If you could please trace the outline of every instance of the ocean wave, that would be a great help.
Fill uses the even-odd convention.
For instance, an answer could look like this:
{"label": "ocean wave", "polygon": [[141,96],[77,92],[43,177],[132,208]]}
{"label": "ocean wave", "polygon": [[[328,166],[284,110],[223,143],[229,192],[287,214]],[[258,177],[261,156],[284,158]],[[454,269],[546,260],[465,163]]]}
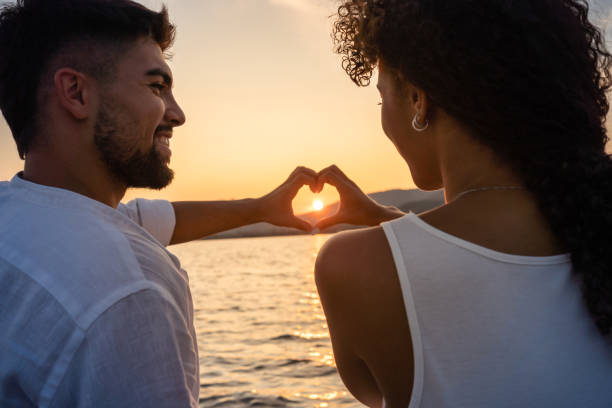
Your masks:
{"label": "ocean wave", "polygon": [[308,359],[289,359],[277,365],[277,367],[283,367],[295,365],[299,364],[303,364],[312,362],[312,360]]}
{"label": "ocean wave", "polygon": [[314,264],[313,253],[321,246],[320,237],[305,236],[300,238],[250,239],[215,241],[199,241],[173,247],[189,275],[194,305],[194,322],[198,340],[201,392],[200,407],[272,407],[309,408],[326,405],[331,408],[352,408],[360,406],[347,392],[333,365],[332,349],[321,306],[318,302],[312,268]]}
{"label": "ocean wave", "polygon": [[220,382],[212,383],[214,382],[205,383],[200,385],[200,388],[223,387],[236,387],[245,386],[250,384],[249,382],[239,381],[227,381],[225,382]]}
{"label": "ocean wave", "polygon": [[296,335],[290,334],[285,334],[277,336],[276,336],[269,339],[271,341],[277,341],[294,340],[292,341],[299,340],[305,340],[301,337]]}
{"label": "ocean wave", "polygon": [[294,407],[300,402],[296,400],[292,400],[282,396],[270,396],[260,395],[248,392],[241,392],[241,393],[211,396],[204,398],[200,398],[199,405],[202,408],[231,407],[239,408],[262,407]]}
{"label": "ocean wave", "polygon": [[323,366],[312,366],[308,367],[305,367],[295,371],[287,372],[281,375],[285,377],[294,378],[304,379],[309,378],[316,378],[323,377],[331,375],[337,375],[337,370],[335,367]]}
{"label": "ocean wave", "polygon": [[322,333],[302,332],[295,332],[292,334],[284,334],[273,337],[268,340],[271,341],[303,341],[307,342],[318,341],[329,338],[329,333],[327,332]]}
{"label": "ocean wave", "polygon": [[236,368],[231,371],[234,373],[250,373],[255,371],[270,370],[272,373],[274,369],[294,366],[301,365],[305,365],[310,364],[315,362],[309,359],[284,359],[280,361],[273,361],[268,363],[252,365],[248,367],[242,367]]}

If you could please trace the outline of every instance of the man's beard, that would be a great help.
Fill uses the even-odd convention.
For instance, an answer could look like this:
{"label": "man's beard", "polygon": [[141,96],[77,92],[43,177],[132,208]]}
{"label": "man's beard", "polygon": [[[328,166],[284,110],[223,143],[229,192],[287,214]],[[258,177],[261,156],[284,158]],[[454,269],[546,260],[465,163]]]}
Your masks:
{"label": "man's beard", "polygon": [[129,156],[125,153],[130,151],[130,142],[124,135],[129,134],[129,130],[121,125],[119,115],[106,105],[100,107],[94,128],[94,142],[104,163],[116,179],[129,187],[161,189],[170,184],[175,174],[166,164],[153,145],[148,151],[144,152],[137,151]]}

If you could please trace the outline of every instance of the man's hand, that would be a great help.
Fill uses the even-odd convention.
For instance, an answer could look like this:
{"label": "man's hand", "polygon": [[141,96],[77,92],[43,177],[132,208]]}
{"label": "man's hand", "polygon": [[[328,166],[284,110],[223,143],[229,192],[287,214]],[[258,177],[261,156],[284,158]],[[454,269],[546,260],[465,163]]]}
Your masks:
{"label": "man's hand", "polygon": [[309,168],[303,167],[298,167],[294,171],[284,183],[270,193],[258,199],[259,217],[261,220],[275,225],[296,228],[308,232],[312,230],[312,225],[306,221],[295,216],[292,207],[292,202],[300,189],[305,185],[309,185],[311,190],[315,193],[317,185],[317,173]]}
{"label": "man's hand", "polygon": [[322,230],[331,226],[342,223],[358,225],[377,225],[383,222],[403,216],[405,213],[394,207],[382,206],[370,198],[336,166],[333,165],[319,172],[317,185],[314,191],[321,191],[325,183],[332,185],[337,189],[340,196],[340,201],[337,213],[318,222],[314,227]]}
{"label": "man's hand", "polygon": [[231,229],[258,222],[267,222],[275,225],[296,228],[310,233],[314,227],[309,223],[295,216],[292,206],[292,201],[303,186],[309,185],[314,194],[321,191],[325,182],[337,188],[341,198],[338,213],[317,223],[316,228],[323,229],[338,223],[347,223],[359,225],[376,225],[381,222],[402,216],[402,212],[395,208],[381,206],[366,195],[334,165],[318,173],[304,167],[298,167],[283,184],[270,193],[260,198],[228,201],[203,201],[173,202],[176,219],[176,223],[171,244],[176,244],[186,242]]}

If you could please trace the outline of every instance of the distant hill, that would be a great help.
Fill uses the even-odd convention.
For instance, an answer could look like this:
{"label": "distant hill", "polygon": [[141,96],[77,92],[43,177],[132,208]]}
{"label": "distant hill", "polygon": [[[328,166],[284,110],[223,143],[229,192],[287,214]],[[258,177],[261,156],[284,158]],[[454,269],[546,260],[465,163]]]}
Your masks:
{"label": "distant hill", "polygon": [[[443,190],[429,192],[418,190],[402,190],[396,189],[368,194],[372,199],[383,205],[394,206],[405,212],[411,211],[415,213],[423,212],[443,204]],[[214,239],[267,236],[296,235],[300,235],[304,232],[291,228],[275,226],[267,223],[257,223],[226,231],[206,238],[207,239]],[[302,218],[314,223],[315,221],[328,216],[336,212],[339,204],[337,202],[327,206],[320,211],[298,215]],[[331,233],[349,229],[360,228],[359,226],[342,224],[327,229],[321,232],[327,233]]]}

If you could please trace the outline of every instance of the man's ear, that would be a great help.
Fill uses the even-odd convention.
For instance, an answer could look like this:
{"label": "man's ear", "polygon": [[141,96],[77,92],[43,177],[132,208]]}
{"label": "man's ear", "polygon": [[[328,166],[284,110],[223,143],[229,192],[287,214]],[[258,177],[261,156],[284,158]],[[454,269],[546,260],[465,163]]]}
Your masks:
{"label": "man's ear", "polygon": [[54,76],[54,89],[59,102],[75,119],[80,120],[86,119],[92,114],[93,110],[92,99],[93,93],[91,88],[92,84],[91,80],[84,74],[71,68],[62,68],[57,70]]}

